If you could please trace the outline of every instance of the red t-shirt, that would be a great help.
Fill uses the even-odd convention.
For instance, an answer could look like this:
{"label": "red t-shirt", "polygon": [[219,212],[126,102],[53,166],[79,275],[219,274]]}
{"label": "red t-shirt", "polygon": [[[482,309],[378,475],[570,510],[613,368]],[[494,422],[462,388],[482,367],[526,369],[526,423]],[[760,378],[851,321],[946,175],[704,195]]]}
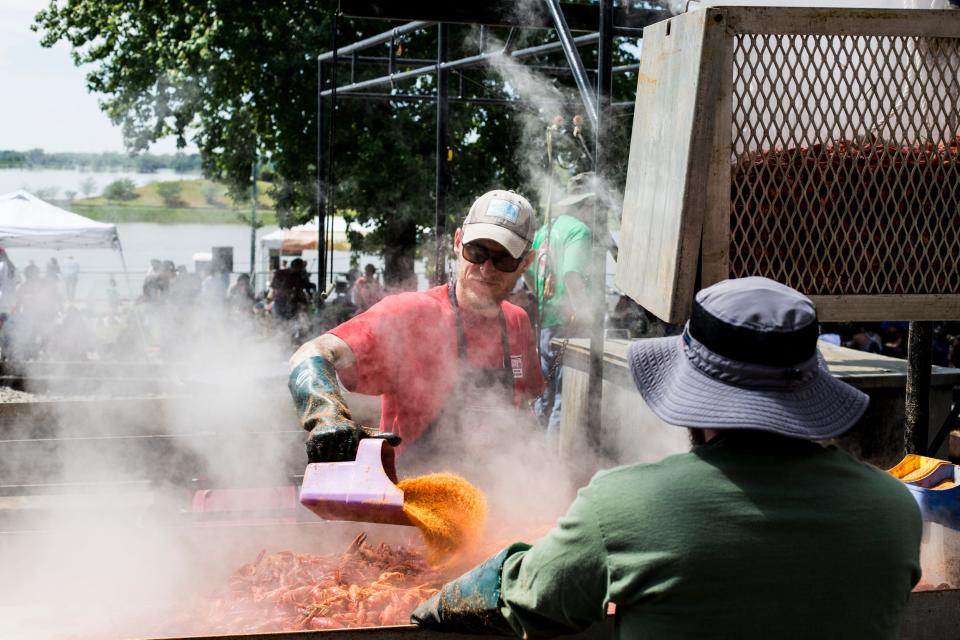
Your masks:
{"label": "red t-shirt", "polygon": [[[381,396],[382,412],[380,430],[400,433],[406,445],[414,442],[437,415],[458,381],[459,358],[457,348],[456,316],[448,296],[447,287],[443,285],[421,292],[403,293],[386,297],[368,310],[329,331],[345,341],[356,355],[355,369],[344,373],[344,382],[352,392]],[[541,394],[544,385],[530,321],[524,309],[504,301],[501,306],[506,322],[511,364],[514,376],[514,401],[516,405]],[[488,318],[461,307],[467,346],[467,359],[473,367],[501,367],[503,358],[499,317]]]}

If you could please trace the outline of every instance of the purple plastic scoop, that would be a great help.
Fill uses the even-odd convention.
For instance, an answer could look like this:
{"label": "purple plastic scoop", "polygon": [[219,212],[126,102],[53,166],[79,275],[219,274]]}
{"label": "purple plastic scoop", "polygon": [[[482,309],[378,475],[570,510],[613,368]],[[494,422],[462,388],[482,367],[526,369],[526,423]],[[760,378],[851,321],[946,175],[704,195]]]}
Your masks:
{"label": "purple plastic scoop", "polygon": [[323,519],[357,521],[413,526],[403,511],[404,493],[396,486],[395,454],[392,446],[381,438],[369,438],[360,441],[355,461],[343,462],[313,463],[307,464],[300,492],[300,502]]}

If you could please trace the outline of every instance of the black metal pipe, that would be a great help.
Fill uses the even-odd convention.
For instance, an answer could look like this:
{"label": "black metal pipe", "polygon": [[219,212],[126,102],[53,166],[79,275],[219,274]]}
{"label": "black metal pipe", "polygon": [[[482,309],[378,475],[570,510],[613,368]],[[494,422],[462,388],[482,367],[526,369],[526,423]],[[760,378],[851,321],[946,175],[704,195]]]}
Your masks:
{"label": "black metal pipe", "polygon": [[[591,130],[596,132],[598,121],[596,98],[591,87],[582,61],[575,45],[575,41],[567,25],[566,20],[560,8],[558,0],[544,0],[547,7],[553,19],[563,50],[573,74],[574,79],[584,104],[586,113],[591,125]],[[610,27],[606,27],[609,34]]]}
{"label": "black metal pipe", "polygon": [[[572,73],[568,66],[535,65],[526,65],[525,68],[546,73],[561,74],[568,74]],[[418,66],[430,65],[432,69],[436,66],[434,60],[418,58],[402,58],[395,59],[393,69],[390,73],[396,73],[395,70],[398,62],[406,66],[413,65],[420,65]],[[388,65],[388,70],[390,63],[390,57],[361,57],[357,58],[358,63],[383,64]],[[612,68],[614,72],[627,71],[635,71],[640,65],[626,65]],[[596,73],[592,70],[587,70],[588,75]]]}
{"label": "black metal pipe", "polygon": [[908,453],[917,453],[923,455],[928,453],[929,424],[930,414],[929,407],[932,361],[932,321],[911,321],[909,327],[907,361],[908,359],[905,399],[905,446]]}
{"label": "black metal pipe", "polygon": [[[346,93],[425,75],[435,73],[440,69],[447,71],[486,63],[490,58],[501,54],[498,52],[491,52],[468,57],[438,65],[426,66],[377,78],[366,80],[339,88],[339,92]],[[563,45],[559,42],[555,42],[514,51],[509,54],[511,58],[518,59],[562,49]],[[599,34],[589,34],[572,39],[574,44],[580,45],[592,43],[599,39]],[[329,89],[322,94],[329,95]]]}
{"label": "black metal pipe", "polygon": [[[391,62],[391,57],[388,52],[388,56],[362,56],[354,54],[355,59],[358,64],[385,64],[389,65]],[[394,53],[393,60],[394,63],[398,62],[408,64],[416,64],[420,65],[429,64],[434,64],[436,61],[428,58],[397,58]]]}
{"label": "black metal pipe", "polygon": [[436,166],[435,187],[436,191],[435,212],[435,239],[436,243],[434,284],[438,285],[446,282],[445,267],[445,246],[446,200],[448,184],[448,162],[447,158],[448,140],[448,118],[449,72],[442,68],[448,57],[448,25],[441,22],[438,26],[437,47],[437,84],[436,137]]}
{"label": "black metal pipe", "polygon": [[325,242],[324,233],[325,211],[326,203],[324,177],[324,167],[325,161],[323,151],[324,142],[325,118],[324,99],[321,95],[324,82],[323,62],[318,60],[317,117],[317,158],[316,162],[317,180],[316,210],[318,218],[317,241],[318,250],[317,273],[318,291],[322,289],[325,278],[325,261],[321,258]]}
{"label": "black metal pipe", "polygon": [[[438,98],[433,94],[407,94],[373,93],[363,92],[361,93],[338,93],[338,99],[370,99],[394,101],[406,101],[433,102]],[[475,97],[466,97],[448,96],[448,103],[499,105],[507,106],[514,105],[529,105],[540,104],[554,106],[560,102],[554,102],[540,101],[536,103],[519,99],[510,99]]]}
{"label": "black metal pipe", "polygon": [[420,30],[433,25],[435,22],[423,21],[414,21],[391,30],[365,39],[341,48],[339,52],[332,50],[319,56],[318,60],[322,62],[332,61],[338,56],[345,56],[369,47],[387,43],[400,36]]}
{"label": "black metal pipe", "polygon": [[[339,26],[339,15],[335,9],[332,33],[331,83],[330,102],[330,130],[328,138],[328,181],[327,202],[329,214],[326,221],[328,228],[332,226],[332,221],[336,214],[335,205],[335,188],[336,190],[334,150],[336,135],[336,106],[338,76],[337,72],[338,50],[336,45]],[[328,252],[327,248],[332,242],[332,233],[326,236],[326,229],[321,223],[320,227],[324,229],[324,245],[318,247],[318,261],[325,261],[325,280],[318,283],[318,290],[322,289],[325,281],[328,277],[332,280],[332,250]]]}
{"label": "black metal pipe", "polygon": [[[593,281],[591,306],[594,310],[590,335],[590,356],[588,386],[587,431],[589,442],[594,450],[602,450],[602,430],[603,366],[605,345],[607,208],[602,198],[593,197],[592,247],[591,264]],[[609,106],[612,94],[613,0],[600,0],[598,58],[596,94],[596,117],[594,123],[594,160],[595,178],[600,179],[607,174],[606,132]],[[557,0],[546,0],[553,3]]]}

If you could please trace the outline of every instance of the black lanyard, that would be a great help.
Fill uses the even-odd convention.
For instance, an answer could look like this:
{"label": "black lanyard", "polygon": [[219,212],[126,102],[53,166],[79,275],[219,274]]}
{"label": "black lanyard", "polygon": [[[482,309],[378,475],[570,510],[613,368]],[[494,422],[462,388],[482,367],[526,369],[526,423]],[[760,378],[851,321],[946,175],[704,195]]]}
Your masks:
{"label": "black lanyard", "polygon": [[[467,357],[466,340],[463,321],[457,299],[456,292],[456,281],[451,281],[448,285],[448,293],[451,304],[455,312],[457,333],[458,351],[459,356],[463,364],[468,364]],[[501,337],[503,360],[502,368],[512,370],[511,363],[506,321],[501,305],[499,308],[499,321]]]}

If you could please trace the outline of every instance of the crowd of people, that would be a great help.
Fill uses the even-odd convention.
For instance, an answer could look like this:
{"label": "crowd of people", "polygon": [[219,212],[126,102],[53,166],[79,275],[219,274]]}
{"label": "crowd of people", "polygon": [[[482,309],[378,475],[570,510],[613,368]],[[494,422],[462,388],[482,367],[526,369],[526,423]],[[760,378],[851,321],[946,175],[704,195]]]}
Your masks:
{"label": "crowd of people", "polygon": [[169,325],[170,314],[174,309],[179,317],[191,311],[199,313],[206,325],[227,321],[249,325],[259,337],[278,336],[298,344],[313,332],[320,331],[333,326],[372,306],[384,296],[384,289],[377,276],[377,268],[371,264],[366,265],[363,276],[354,268],[335,283],[329,296],[312,283],[305,259],[297,258],[278,260],[278,266],[257,291],[249,274],[232,274],[213,265],[201,266],[197,272],[191,272],[184,265],[177,266],[170,260],[154,259],[143,281],[139,303],[143,308],[144,321],[150,341],[167,342],[159,335]]}
{"label": "crowd of people", "polygon": [[[830,343],[861,351],[903,359],[907,357],[909,329],[909,323],[902,321],[885,321],[870,323],[825,323],[820,326],[821,334],[820,339]],[[960,368],[960,321],[934,322],[932,335],[931,360],[933,365]]]}
{"label": "crowd of people", "polygon": [[89,336],[96,332],[90,317],[75,305],[76,289],[79,278],[79,262],[72,256],[67,256],[62,264],[53,256],[42,268],[31,259],[21,271],[17,268],[4,249],[0,248],[0,358],[26,360],[35,358],[45,353],[56,353],[61,358],[84,358],[86,345],[90,343]]}

